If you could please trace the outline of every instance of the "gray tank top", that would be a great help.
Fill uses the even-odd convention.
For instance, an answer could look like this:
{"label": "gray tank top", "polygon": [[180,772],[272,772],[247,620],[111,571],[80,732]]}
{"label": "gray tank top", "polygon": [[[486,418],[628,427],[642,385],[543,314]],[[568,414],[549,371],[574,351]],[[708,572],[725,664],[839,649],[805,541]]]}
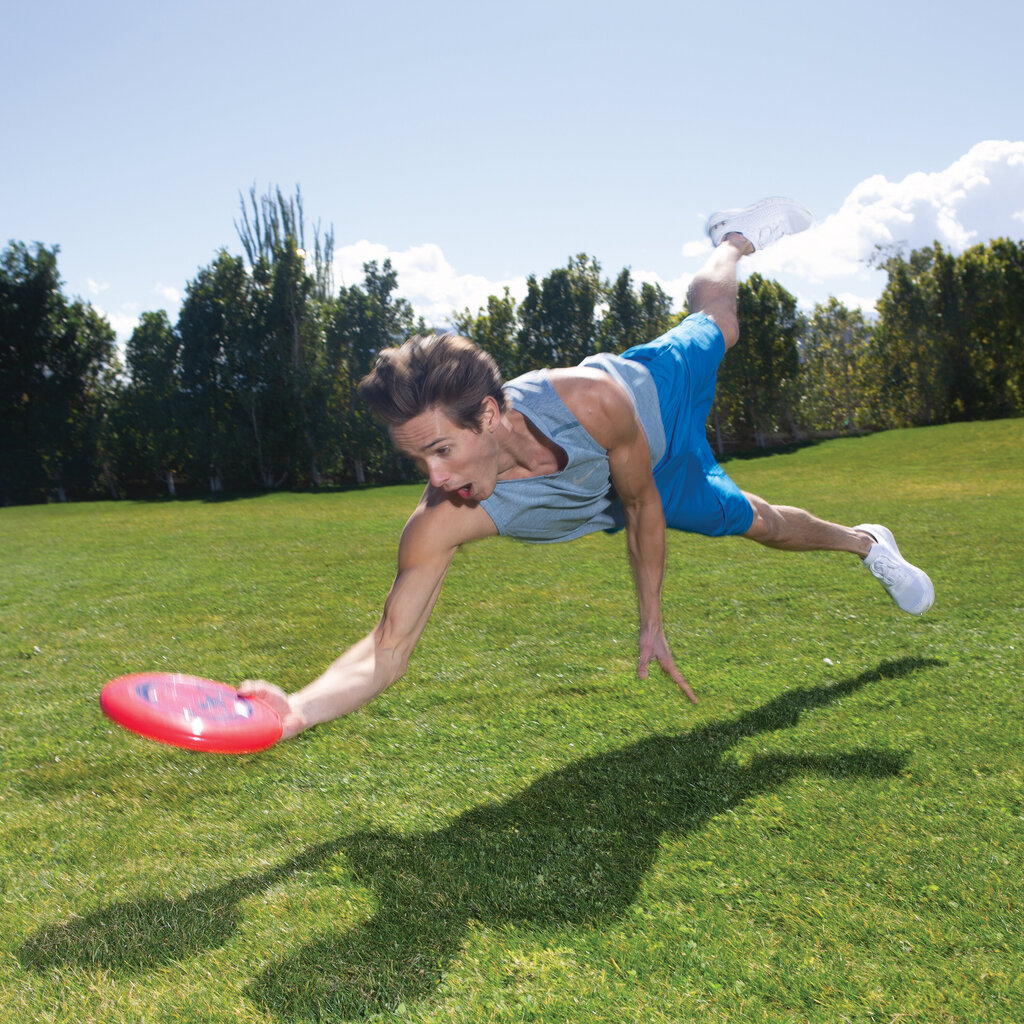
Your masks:
{"label": "gray tank top", "polygon": [[[501,534],[538,544],[570,540],[592,532],[620,527],[623,521],[611,485],[607,453],[583,428],[558,395],[545,369],[522,375],[503,386],[508,402],[544,435],[564,450],[568,459],[564,470],[543,476],[499,481],[492,495],[481,503]],[[653,469],[665,452],[666,442],[655,383],[645,365],[603,352],[585,359],[580,365],[602,370],[612,376],[629,394],[647,437]]]}

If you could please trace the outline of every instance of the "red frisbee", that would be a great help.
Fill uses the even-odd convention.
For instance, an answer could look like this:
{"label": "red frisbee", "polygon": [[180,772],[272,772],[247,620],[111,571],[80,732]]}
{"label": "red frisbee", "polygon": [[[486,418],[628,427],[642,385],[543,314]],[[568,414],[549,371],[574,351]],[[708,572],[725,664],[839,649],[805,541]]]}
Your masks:
{"label": "red frisbee", "polygon": [[107,683],[101,693],[100,702],[103,712],[117,724],[146,738],[190,749],[216,753],[246,753],[264,749],[279,741],[282,731],[281,719],[270,706],[257,698],[240,697],[234,688],[221,683],[193,676],[168,673],[140,673],[120,677]]}

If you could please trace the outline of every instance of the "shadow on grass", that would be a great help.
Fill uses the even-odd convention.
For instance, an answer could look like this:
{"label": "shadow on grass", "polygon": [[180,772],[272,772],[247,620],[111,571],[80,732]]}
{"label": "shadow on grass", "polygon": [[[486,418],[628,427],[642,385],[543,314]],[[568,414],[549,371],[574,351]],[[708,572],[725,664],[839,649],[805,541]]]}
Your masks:
{"label": "shadow on grass", "polygon": [[275,868],[236,879],[222,885],[176,898],[158,897],[114,904],[56,926],[46,927],[27,939],[16,952],[22,967],[38,971],[72,966],[100,968],[117,973],[141,973],[164,964],[182,960],[226,944],[239,925],[239,904],[248,897],[264,891],[293,874],[314,869],[343,849],[343,841],[337,840],[316,845]]}
{"label": "shadow on grass", "polygon": [[70,966],[99,966],[112,971],[140,972],[224,945],[238,926],[238,902],[300,871],[311,869],[343,850],[356,878],[373,892],[379,909],[355,929],[322,935],[267,968],[249,984],[247,995],[277,1017],[303,1020],[362,1018],[430,995],[461,946],[468,923],[588,924],[619,915],[631,905],[666,833],[681,835],[698,830],[711,818],[793,778],[810,775],[852,779],[891,777],[903,770],[906,754],[865,749],[827,755],[769,755],[740,764],[728,752],[746,737],[795,726],[803,713],[828,705],[870,683],[901,677],[936,662],[904,658],[831,685],[791,690],[755,710],[675,736],[654,736],[551,772],[502,803],[471,808],[442,830],[407,837],[385,832],[357,834],[317,845],[278,867],[180,898],[120,903],[34,934],[16,952],[23,967],[39,971]]}

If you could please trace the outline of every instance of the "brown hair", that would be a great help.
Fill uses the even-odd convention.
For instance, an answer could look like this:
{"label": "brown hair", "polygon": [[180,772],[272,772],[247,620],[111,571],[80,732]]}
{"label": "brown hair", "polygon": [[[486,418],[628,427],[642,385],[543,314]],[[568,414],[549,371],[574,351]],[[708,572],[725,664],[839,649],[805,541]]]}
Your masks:
{"label": "brown hair", "polygon": [[358,391],[376,417],[389,425],[401,425],[433,406],[441,406],[448,417],[458,426],[479,431],[481,426],[482,404],[487,395],[495,398],[501,411],[506,409],[501,374],[493,358],[467,338],[452,332],[412,336],[401,346],[382,350],[373,369],[358,385]]}

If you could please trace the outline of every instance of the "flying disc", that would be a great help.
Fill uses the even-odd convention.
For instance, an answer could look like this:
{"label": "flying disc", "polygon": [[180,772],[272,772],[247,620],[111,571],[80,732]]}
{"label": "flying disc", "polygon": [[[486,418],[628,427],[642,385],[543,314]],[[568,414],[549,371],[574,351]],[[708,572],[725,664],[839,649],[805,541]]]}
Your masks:
{"label": "flying disc", "polygon": [[282,724],[279,716],[269,705],[257,698],[240,697],[233,687],[196,676],[167,673],[140,673],[119,677],[107,683],[101,693],[100,702],[103,712],[117,724],[146,738],[190,749],[215,753],[246,753],[265,749],[279,740],[282,733]]}

